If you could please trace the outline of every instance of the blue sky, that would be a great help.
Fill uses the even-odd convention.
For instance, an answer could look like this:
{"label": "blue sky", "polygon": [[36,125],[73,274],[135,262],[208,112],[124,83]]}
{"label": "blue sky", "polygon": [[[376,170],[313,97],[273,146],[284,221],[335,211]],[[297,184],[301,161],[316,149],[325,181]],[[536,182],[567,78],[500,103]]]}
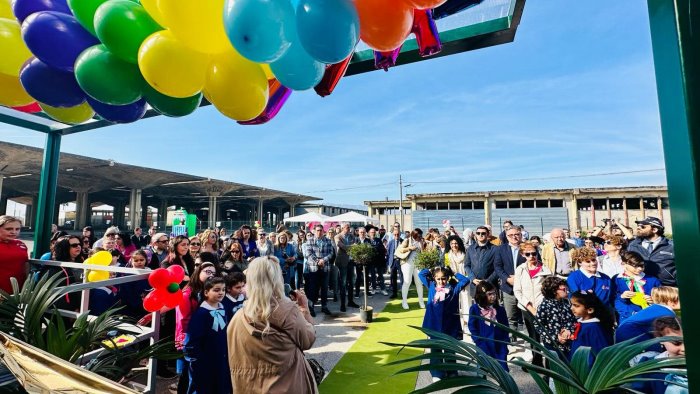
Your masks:
{"label": "blue sky", "polygon": [[[344,78],[331,96],[322,99],[312,91],[294,92],[280,114],[266,126],[241,126],[217,113],[211,106],[182,119],[152,118],[129,125],[115,126],[64,137],[61,151],[317,196],[330,203],[361,204],[365,200],[398,199],[398,174],[413,185],[406,191],[416,193],[666,184],[663,171],[608,176],[570,177],[578,175],[658,169],[664,167],[646,2],[632,1],[528,1],[514,43],[397,67],[387,73],[378,71]],[[0,140],[43,147],[43,134],[0,125]]]}

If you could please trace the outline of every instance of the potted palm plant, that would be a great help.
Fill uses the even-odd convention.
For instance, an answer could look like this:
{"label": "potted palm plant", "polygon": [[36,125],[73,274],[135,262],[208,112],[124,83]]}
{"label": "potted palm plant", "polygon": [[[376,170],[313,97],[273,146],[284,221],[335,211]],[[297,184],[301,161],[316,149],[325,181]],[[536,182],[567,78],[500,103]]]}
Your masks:
{"label": "potted palm plant", "polygon": [[[367,264],[369,264],[374,256],[375,252],[374,248],[369,244],[365,243],[361,243],[350,246],[348,253],[355,263],[361,265],[366,269]],[[360,308],[360,313],[361,321],[367,323],[372,322],[373,307],[368,306],[367,291],[367,276],[363,274],[364,288],[365,288],[364,295],[364,306]]]}

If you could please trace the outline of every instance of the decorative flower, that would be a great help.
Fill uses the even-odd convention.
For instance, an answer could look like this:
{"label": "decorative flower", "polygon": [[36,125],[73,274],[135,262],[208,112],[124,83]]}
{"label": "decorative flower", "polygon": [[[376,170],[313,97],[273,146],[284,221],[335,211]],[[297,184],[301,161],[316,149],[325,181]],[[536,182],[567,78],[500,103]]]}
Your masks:
{"label": "decorative flower", "polygon": [[182,299],[182,293],[180,286],[185,274],[184,269],[178,265],[172,265],[166,269],[160,268],[153,271],[149,276],[148,280],[153,289],[143,300],[143,306],[147,311],[152,312],[159,310],[164,307],[173,308],[177,306]]}

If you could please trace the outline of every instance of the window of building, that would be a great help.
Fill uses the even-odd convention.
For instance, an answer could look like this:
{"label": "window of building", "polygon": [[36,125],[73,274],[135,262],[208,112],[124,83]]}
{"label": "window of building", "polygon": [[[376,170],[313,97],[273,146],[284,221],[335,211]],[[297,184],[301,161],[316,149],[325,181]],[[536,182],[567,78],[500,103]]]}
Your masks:
{"label": "window of building", "polygon": [[609,199],[610,207],[611,210],[623,210],[623,199]]}
{"label": "window of building", "polygon": [[669,207],[670,207],[668,198],[661,198],[661,203],[662,209],[669,209]]}
{"label": "window of building", "polygon": [[426,209],[426,204],[424,203],[417,203],[416,206],[416,210],[426,210],[427,208]]}
{"label": "window of building", "polygon": [[535,203],[535,207],[538,208],[547,208],[549,204],[549,201],[547,200],[536,200]]}
{"label": "window of building", "polygon": [[473,207],[473,209],[478,209],[483,210],[485,205],[484,201],[474,201],[473,203],[472,201]]}
{"label": "window of building", "polygon": [[607,204],[606,199],[595,199],[594,198],[593,203],[595,210],[607,210]]}
{"label": "window of building", "polygon": [[508,207],[508,201],[497,201],[499,200],[495,201],[495,208],[498,209],[507,209]]}
{"label": "window of building", "polygon": [[520,200],[516,201],[510,201],[509,199],[508,204],[508,208],[521,208],[521,204]]}
{"label": "window of building", "polygon": [[447,202],[438,202],[437,205],[437,209],[440,210],[448,210],[449,208],[449,203]]}
{"label": "window of building", "polygon": [[535,201],[533,200],[522,200],[521,203],[522,204],[522,208],[534,208],[535,206]]}
{"label": "window of building", "polygon": [[437,203],[431,202],[433,203],[426,203],[426,210],[436,210],[437,208]]}
{"label": "window of building", "polygon": [[643,201],[644,209],[657,209],[657,199],[655,198],[643,198]]}
{"label": "window of building", "polygon": [[640,199],[638,198],[627,198],[626,201],[627,209],[630,210],[640,210]]}
{"label": "window of building", "polygon": [[560,207],[564,207],[564,203],[563,199],[556,199],[552,200],[549,200],[549,206],[553,208],[557,207],[562,208]]}

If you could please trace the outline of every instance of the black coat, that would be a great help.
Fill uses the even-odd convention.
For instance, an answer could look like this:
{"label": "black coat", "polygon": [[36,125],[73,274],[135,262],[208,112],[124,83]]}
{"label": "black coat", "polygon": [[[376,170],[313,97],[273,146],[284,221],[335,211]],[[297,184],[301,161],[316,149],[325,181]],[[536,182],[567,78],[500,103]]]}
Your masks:
{"label": "black coat", "polygon": [[465,270],[468,276],[472,281],[470,284],[470,293],[473,297],[475,293],[475,286],[473,282],[474,279],[486,280],[497,286],[498,284],[498,276],[495,270],[495,261],[498,247],[488,242],[483,247],[474,242],[467,250],[465,262]]}
{"label": "black coat", "polygon": [[[496,273],[499,279],[500,287],[503,292],[512,295],[514,294],[512,286],[508,284],[507,279],[514,274],[515,269],[512,252],[509,244],[504,244],[496,247],[496,255],[494,264]],[[517,258],[517,267],[526,261],[525,257],[518,253]]]}

